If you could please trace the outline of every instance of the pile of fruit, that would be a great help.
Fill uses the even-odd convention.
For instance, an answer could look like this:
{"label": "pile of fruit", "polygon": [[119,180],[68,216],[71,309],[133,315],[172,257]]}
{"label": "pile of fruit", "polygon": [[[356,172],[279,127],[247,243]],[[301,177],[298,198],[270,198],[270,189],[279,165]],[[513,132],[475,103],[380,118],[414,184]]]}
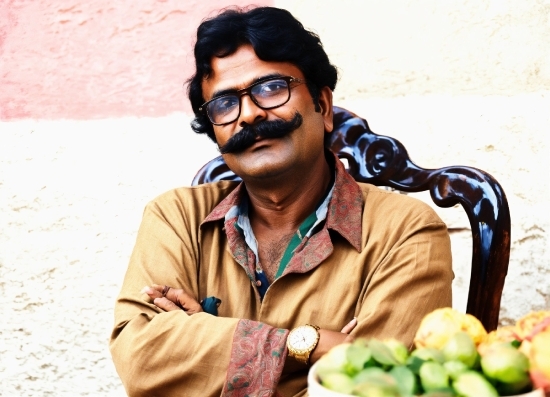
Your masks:
{"label": "pile of fruit", "polygon": [[422,321],[414,339],[415,349],[411,352],[398,340],[357,339],[354,343],[337,346],[319,360],[315,369],[319,381],[326,388],[343,394],[367,397],[407,397],[411,396],[440,397],[462,396],[467,397],[486,397],[509,396],[528,392],[534,389],[541,389],[550,394],[550,311],[531,313],[519,320],[515,326],[503,327],[488,334],[480,322],[474,317],[449,308],[442,308],[428,314]]}

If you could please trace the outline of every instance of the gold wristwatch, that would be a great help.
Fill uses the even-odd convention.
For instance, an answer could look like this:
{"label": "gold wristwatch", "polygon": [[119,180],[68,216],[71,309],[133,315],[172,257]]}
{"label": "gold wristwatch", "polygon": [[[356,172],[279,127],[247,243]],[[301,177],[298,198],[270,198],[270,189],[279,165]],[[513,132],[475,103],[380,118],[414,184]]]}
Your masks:
{"label": "gold wristwatch", "polygon": [[287,346],[289,351],[289,355],[298,361],[307,365],[309,362],[310,355],[317,345],[320,335],[318,331],[320,327],[313,325],[308,324],[297,327],[290,331],[287,340]]}

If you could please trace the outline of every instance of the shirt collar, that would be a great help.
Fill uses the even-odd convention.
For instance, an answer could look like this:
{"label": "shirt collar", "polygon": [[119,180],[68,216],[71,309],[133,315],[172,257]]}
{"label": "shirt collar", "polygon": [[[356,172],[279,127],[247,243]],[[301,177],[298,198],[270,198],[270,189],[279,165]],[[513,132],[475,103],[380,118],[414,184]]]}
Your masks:
{"label": "shirt collar", "polygon": [[[361,190],[357,183],[346,171],[340,160],[334,154],[335,160],[335,179],[332,197],[329,204],[326,219],[326,227],[335,231],[342,235],[357,251],[361,252],[362,214],[363,200]],[[238,215],[238,208],[244,194],[246,194],[246,188],[242,182],[226,197],[220,202],[204,220],[201,225],[208,222],[217,221],[225,218],[229,211],[236,216]]]}

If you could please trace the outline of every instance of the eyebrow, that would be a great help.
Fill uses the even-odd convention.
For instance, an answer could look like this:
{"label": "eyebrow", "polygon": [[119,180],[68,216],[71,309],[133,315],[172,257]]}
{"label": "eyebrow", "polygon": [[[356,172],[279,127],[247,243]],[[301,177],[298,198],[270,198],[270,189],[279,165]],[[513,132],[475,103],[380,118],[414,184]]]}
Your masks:
{"label": "eyebrow", "polygon": [[[283,77],[286,76],[280,73],[272,73],[257,78],[255,79],[249,84],[245,87],[243,89],[260,82],[266,80],[273,78]],[[215,99],[215,98],[229,94],[232,94],[237,92],[241,90],[239,89],[231,88],[229,89],[225,89],[219,90],[214,92],[212,98],[209,100]]]}

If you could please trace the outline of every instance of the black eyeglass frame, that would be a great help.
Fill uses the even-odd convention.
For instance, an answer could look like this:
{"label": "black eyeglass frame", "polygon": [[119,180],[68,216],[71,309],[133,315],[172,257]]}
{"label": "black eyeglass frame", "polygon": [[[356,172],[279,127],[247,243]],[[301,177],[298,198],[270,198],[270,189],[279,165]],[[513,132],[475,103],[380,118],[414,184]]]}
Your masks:
{"label": "black eyeglass frame", "polygon": [[[291,76],[277,76],[275,77],[270,77],[256,82],[247,87],[231,93],[227,93],[213,98],[201,105],[198,110],[206,115],[212,124],[218,126],[230,124],[234,122],[239,118],[241,110],[241,97],[248,94],[252,101],[260,108],[264,110],[268,110],[280,107],[287,103],[290,99],[291,95],[291,83],[298,83],[300,84],[305,83],[305,80]],[[251,93],[251,90],[258,85],[275,80],[283,80],[287,82],[288,97],[284,102],[275,106],[265,107],[259,104],[255,98]],[[207,108],[208,104],[214,101],[229,96],[237,96],[239,100],[239,109],[238,113],[234,119],[228,122],[220,123],[215,123],[208,112]]]}

